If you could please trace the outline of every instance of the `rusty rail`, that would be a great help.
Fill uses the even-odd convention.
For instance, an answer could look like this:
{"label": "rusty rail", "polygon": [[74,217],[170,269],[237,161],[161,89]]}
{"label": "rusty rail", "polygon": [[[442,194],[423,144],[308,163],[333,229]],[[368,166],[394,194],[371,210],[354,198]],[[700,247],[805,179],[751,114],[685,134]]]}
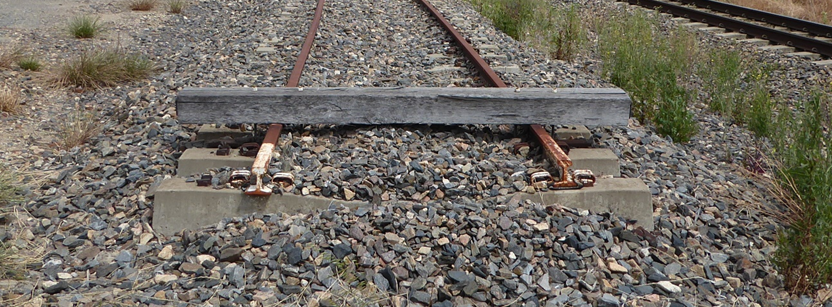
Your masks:
{"label": "rusty rail", "polygon": [[[268,129],[263,142],[259,149],[252,167],[252,173],[255,178],[255,184],[249,187],[245,193],[254,196],[267,196],[272,194],[273,190],[263,183],[263,177],[268,173],[268,166],[271,160],[274,149],[277,143],[283,127],[283,124],[271,124]],[[310,53],[315,37],[321,21],[325,0],[318,0],[313,19],[299,55],[296,61],[291,74],[286,85],[288,87],[297,87],[306,62]]]}
{"label": "rusty rail", "polygon": [[[572,166],[572,161],[541,125],[534,124],[529,126],[543,148],[545,154],[552,164],[560,168],[561,172],[559,180],[551,183],[551,188],[560,189],[579,188],[583,186],[591,186],[595,179],[589,171],[581,171],[581,178],[576,177],[573,179],[568,168]],[[478,70],[485,81],[493,87],[499,87],[503,88],[508,87],[505,83],[479,54],[473,47],[438,10],[427,0],[418,0],[448,32],[456,43],[462,47],[462,51]],[[548,173],[543,177],[553,178]]]}

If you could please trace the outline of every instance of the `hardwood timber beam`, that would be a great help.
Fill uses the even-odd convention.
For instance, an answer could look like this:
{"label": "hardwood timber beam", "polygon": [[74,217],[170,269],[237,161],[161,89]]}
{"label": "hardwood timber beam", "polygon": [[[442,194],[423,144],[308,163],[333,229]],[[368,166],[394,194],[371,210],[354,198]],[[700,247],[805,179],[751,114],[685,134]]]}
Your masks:
{"label": "hardwood timber beam", "polygon": [[270,88],[185,88],[179,92],[176,102],[178,120],[185,124],[230,124],[253,123],[314,124],[547,124],[601,126],[623,126],[628,124],[631,100],[623,90],[615,88],[565,88],[561,89],[539,88],[443,88],[437,87],[353,88],[305,88],[278,87]]}

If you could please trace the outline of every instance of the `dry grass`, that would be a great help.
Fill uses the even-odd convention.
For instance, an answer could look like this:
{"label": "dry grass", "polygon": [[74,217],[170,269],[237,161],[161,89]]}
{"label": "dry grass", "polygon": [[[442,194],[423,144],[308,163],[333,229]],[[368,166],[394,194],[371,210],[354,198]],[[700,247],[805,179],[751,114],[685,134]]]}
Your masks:
{"label": "dry grass", "polygon": [[128,6],[131,10],[138,11],[148,11],[153,9],[156,5],[157,0],[132,0],[128,2]]}
{"label": "dry grass", "polygon": [[61,148],[68,149],[84,144],[90,139],[98,134],[100,129],[100,125],[97,114],[95,112],[79,109],[68,116],[68,118],[59,125],[58,136],[58,141],[57,145]]}
{"label": "dry grass", "polygon": [[12,114],[17,114],[20,110],[20,96],[19,92],[15,91],[4,85],[0,89],[0,112]]}
{"label": "dry grass", "polygon": [[169,12],[175,14],[181,14],[186,5],[186,1],[184,0],[169,0],[168,4],[169,6]]}
{"label": "dry grass", "polygon": [[84,52],[77,57],[66,61],[61,68],[56,81],[61,85],[76,86],[86,88],[92,88],[104,86],[114,86],[121,82],[128,82],[142,79],[148,76],[154,70],[153,65],[149,60],[142,56],[137,54],[130,54],[118,49],[95,52]]}
{"label": "dry grass", "polygon": [[778,14],[790,16],[798,18],[826,24],[832,24],[832,0],[727,0],[727,2],[738,5]]}
{"label": "dry grass", "polygon": [[0,68],[6,69],[11,68],[22,58],[23,54],[22,50],[20,48],[8,47],[0,47]]}

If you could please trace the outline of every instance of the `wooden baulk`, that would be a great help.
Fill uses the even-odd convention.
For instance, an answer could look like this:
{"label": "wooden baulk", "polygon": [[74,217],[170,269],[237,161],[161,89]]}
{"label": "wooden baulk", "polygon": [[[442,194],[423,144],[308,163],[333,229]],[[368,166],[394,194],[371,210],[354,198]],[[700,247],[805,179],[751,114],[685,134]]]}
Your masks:
{"label": "wooden baulk", "polygon": [[601,126],[625,126],[629,117],[631,100],[623,90],[615,88],[564,88],[560,89],[542,88],[447,88],[433,87],[349,88],[302,88],[280,87],[276,88],[185,88],[179,92],[176,102],[178,120],[185,124],[230,124],[253,123],[314,124],[547,124]]}

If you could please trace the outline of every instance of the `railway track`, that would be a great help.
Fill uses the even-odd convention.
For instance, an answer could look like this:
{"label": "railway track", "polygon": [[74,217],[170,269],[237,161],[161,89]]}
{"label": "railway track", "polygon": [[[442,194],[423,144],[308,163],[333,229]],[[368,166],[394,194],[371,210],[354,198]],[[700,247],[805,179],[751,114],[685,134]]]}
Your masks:
{"label": "railway track", "polygon": [[[521,190],[529,190],[523,187],[546,191],[575,190],[604,193],[605,197],[617,198],[612,202],[620,202],[621,197],[616,196],[616,191],[604,188],[595,188],[596,179],[591,168],[596,168],[596,172],[614,176],[619,173],[617,158],[607,149],[601,154],[603,166],[587,164],[587,160],[597,161],[598,154],[594,152],[592,158],[578,157],[585,162],[573,162],[569,154],[570,147],[590,147],[586,139],[570,139],[575,133],[562,131],[561,136],[568,135],[556,141],[552,136],[553,132],[538,124],[530,124],[528,129],[535,142],[512,142],[515,152],[529,153],[529,147],[536,142],[540,149],[531,153],[538,152],[547,162],[534,167],[538,171],[521,175],[525,177],[526,184],[514,185]],[[346,201],[351,201],[356,196],[353,191],[344,187],[326,195],[319,189],[307,189],[310,174],[293,173],[285,161],[281,163],[284,171],[275,172],[272,163],[275,149],[279,147],[278,141],[284,129],[283,123],[270,123],[261,144],[241,144],[240,156],[246,155],[255,157],[253,161],[247,161],[251,168],[242,168],[240,164],[224,166],[235,166],[236,168],[227,179],[219,180],[203,173],[196,180],[198,185],[220,187],[228,184],[238,189],[243,189],[248,197],[289,197],[295,194],[307,195],[320,192],[325,196],[337,196]],[[434,49],[438,52],[444,52],[443,56],[449,58],[453,69],[437,70],[437,78],[446,77],[448,81],[435,81],[435,85],[454,84],[474,86],[483,85],[504,89],[503,93],[531,93],[536,91],[508,89],[508,86],[471,45],[439,11],[428,0],[419,0],[420,5],[429,12],[429,16],[414,1],[411,5],[418,11],[406,13],[421,19],[417,22],[427,25],[425,17],[435,18],[444,33],[431,30],[412,30],[441,35],[442,39],[434,39],[441,47]],[[360,48],[355,48],[351,46],[363,44],[357,41],[352,41],[346,44],[331,47],[325,43],[316,43],[316,39],[327,39],[327,32],[344,31],[320,26],[327,23],[326,15],[332,10],[325,7],[325,0],[318,0],[314,16],[291,74],[285,85],[288,88],[296,88],[295,92],[300,93],[305,89],[301,84],[333,84],[326,80],[303,78],[304,71],[311,66],[312,71],[351,71],[354,75],[365,76],[357,82],[388,86],[401,84],[395,84],[373,81],[374,76],[372,68],[351,65],[345,68],[336,67],[325,68],[326,58],[334,56],[351,56],[361,52]],[[235,101],[237,97],[249,96],[246,92],[237,91],[232,94],[222,94],[222,90],[216,92],[218,96],[213,96],[205,91],[184,89],[177,100],[177,108],[182,122],[188,122],[189,117],[182,112],[188,104],[203,101],[234,101],[242,107],[246,106],[247,101]],[[181,221],[163,221],[176,214],[164,209],[165,196],[157,197],[157,204],[154,213],[154,221],[168,226],[154,226],[165,231],[178,230],[171,227],[181,227]],[[635,197],[637,203],[643,203],[645,209],[638,212],[642,215],[634,220],[652,229],[649,217],[651,211],[648,199],[649,193],[642,183],[635,180],[634,184],[639,185],[635,193],[646,197]],[[461,123],[454,119],[431,122],[432,119],[418,118],[407,120],[396,119],[391,122],[384,122],[386,114],[381,113],[371,116],[374,120],[365,123],[392,123],[396,124],[419,123]],[[281,95],[293,95],[291,91],[274,91],[266,89],[247,99],[262,101],[271,101],[270,93],[283,93]],[[187,176],[190,171],[207,169],[204,162],[213,158],[196,159],[197,166],[184,168],[189,171],[182,171],[185,162],[180,158],[180,176]],[[378,8],[368,4],[367,11],[380,9],[403,10],[404,2],[388,3],[377,3]],[[436,193],[431,187],[430,194],[422,193],[412,196],[414,200],[424,200],[430,197],[441,199],[445,193],[438,188]],[[629,99],[620,89],[598,91],[625,97],[629,109]],[[353,98],[366,96],[369,94],[360,94],[356,96],[343,96],[328,104],[337,104],[338,100],[363,99],[373,98]],[[384,200],[377,195],[379,191],[374,193],[366,192],[361,197],[370,197],[373,203]],[[492,119],[501,120],[512,117],[505,117],[505,112],[515,113],[515,111],[505,110]],[[353,85],[356,79],[343,79],[334,84]],[[331,115],[342,117],[350,117],[338,106],[338,110]],[[626,110],[622,114],[622,119],[611,125],[626,123]],[[307,204],[300,207],[309,207],[309,199],[299,199],[295,202]],[[454,186],[447,178],[442,178],[445,187]],[[326,90],[326,87],[311,89],[312,94]],[[385,44],[384,38],[366,44]],[[560,96],[569,97],[573,91],[568,89]],[[443,91],[429,88],[418,89],[414,91]],[[351,31],[377,31],[373,29],[347,29]],[[280,112],[279,108],[264,112],[258,112],[254,117],[271,111]],[[334,122],[327,119],[330,115],[318,119],[326,123]],[[359,112],[373,112],[372,109],[364,108]],[[360,102],[358,108],[367,104],[369,100]],[[327,40],[328,43],[341,44],[342,42]],[[493,124],[490,122],[479,122],[475,121],[469,123]],[[190,110],[202,109],[203,105],[193,104],[199,106]],[[311,176],[319,177],[317,169]],[[594,118],[604,117],[600,115],[588,115]],[[576,203],[572,206],[582,207],[582,203]],[[471,100],[472,96],[465,96],[465,100]],[[462,55],[466,57],[461,59],[453,59]],[[266,99],[259,99],[260,95],[265,95]],[[331,203],[332,200],[323,199],[322,201]],[[528,114],[512,120],[525,118]],[[229,112],[222,111],[220,117]],[[410,167],[419,168],[411,163]],[[336,88],[336,92],[345,90]],[[546,104],[541,106],[549,107],[552,105]],[[588,132],[582,136],[588,138]],[[222,164],[213,164],[214,168]],[[201,121],[206,124],[212,121]],[[311,106],[311,110],[319,107]],[[609,109],[601,113],[609,113]],[[434,107],[444,107],[438,104]],[[281,196],[271,196],[276,193]],[[471,80],[462,80],[467,77]],[[545,120],[552,121],[550,117]],[[242,202],[250,200],[245,198]],[[384,37],[384,32],[379,37]],[[310,58],[312,63],[307,63]],[[295,178],[298,174],[301,178]],[[474,93],[479,91],[468,91]],[[516,123],[511,121],[505,123]],[[481,96],[486,98],[491,96]],[[306,122],[312,124],[316,122]]]}
{"label": "railway track", "polygon": [[816,54],[802,53],[793,53],[793,55],[816,59],[815,63],[819,65],[832,65],[829,59],[832,55],[832,27],[825,25],[720,2],[707,0],[682,0],[673,2],[669,1],[643,0],[626,0],[627,3],[661,11],[675,16],[738,33],[740,38],[747,36],[768,41],[786,47],[782,49],[796,49]]}

